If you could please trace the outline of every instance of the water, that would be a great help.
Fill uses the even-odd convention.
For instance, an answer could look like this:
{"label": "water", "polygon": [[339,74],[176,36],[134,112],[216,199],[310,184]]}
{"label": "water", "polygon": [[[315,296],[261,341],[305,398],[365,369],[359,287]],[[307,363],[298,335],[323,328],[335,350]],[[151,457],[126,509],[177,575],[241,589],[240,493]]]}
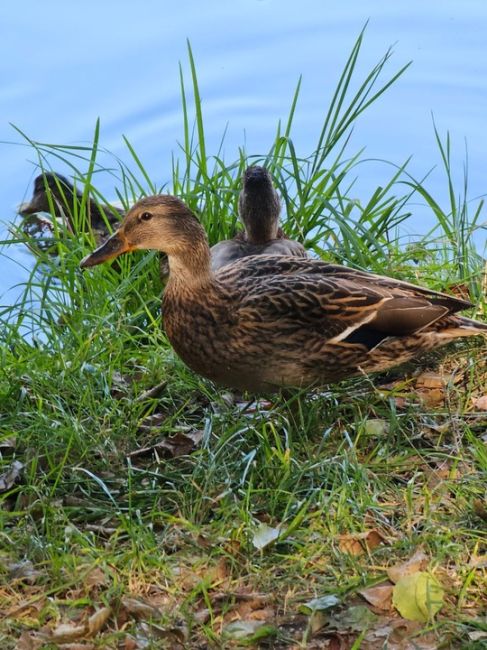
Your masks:
{"label": "water", "polygon": [[[368,156],[401,163],[414,154],[410,170],[420,177],[439,162],[432,126],[431,111],[441,133],[450,130],[454,147],[455,170],[461,179],[465,137],[468,141],[470,194],[473,198],[486,192],[487,112],[487,4],[482,0],[397,0],[393,3],[358,0],[340,3],[330,0],[231,0],[182,0],[178,3],[144,0],[136,4],[111,0],[83,2],[76,11],[73,4],[54,0],[38,3],[21,0],[1,5],[0,106],[0,168],[4,174],[0,189],[1,218],[5,224],[16,218],[16,206],[30,194],[32,177],[36,175],[34,155],[8,123],[13,122],[33,139],[58,144],[89,144],[97,117],[102,118],[101,145],[128,162],[121,134],[126,134],[157,184],[169,181],[171,154],[183,136],[178,65],[181,61],[189,79],[186,38],[192,43],[202,96],[209,153],[215,153],[228,122],[225,152],[227,161],[235,159],[238,146],[245,143],[248,154],[266,153],[273,139],[278,118],[286,116],[298,77],[303,74],[303,85],[295,121],[294,138],[299,154],[306,155],[312,151],[330,94],[355,39],[366,20],[370,18],[360,61],[361,71],[368,70],[395,42],[390,74],[412,58],[414,66],[356,123],[351,152],[365,146]],[[17,291],[10,288],[27,277],[31,258],[22,246],[9,246],[0,257],[0,297],[3,304],[14,301]],[[379,166],[363,166],[357,191],[365,196],[388,178],[392,170]],[[432,174],[427,184],[433,196],[447,196],[440,172]],[[108,198],[115,196],[112,176],[98,177],[97,184]],[[6,226],[0,236],[6,238]]]}

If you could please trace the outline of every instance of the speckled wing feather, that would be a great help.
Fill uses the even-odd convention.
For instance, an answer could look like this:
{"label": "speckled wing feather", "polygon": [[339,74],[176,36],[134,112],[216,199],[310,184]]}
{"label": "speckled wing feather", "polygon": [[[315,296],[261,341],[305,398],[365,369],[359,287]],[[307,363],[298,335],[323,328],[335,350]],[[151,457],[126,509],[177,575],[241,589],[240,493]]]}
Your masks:
{"label": "speckled wing feather", "polygon": [[301,259],[269,256],[260,256],[241,261],[227,268],[224,275],[224,283],[240,293],[237,311],[239,321],[249,327],[253,323],[260,323],[260,327],[267,321],[275,326],[298,329],[304,326],[331,340],[343,340],[358,328],[365,326],[384,335],[401,336],[420,331],[447,315],[469,306],[467,302],[407,283],[366,273],[345,267]]}

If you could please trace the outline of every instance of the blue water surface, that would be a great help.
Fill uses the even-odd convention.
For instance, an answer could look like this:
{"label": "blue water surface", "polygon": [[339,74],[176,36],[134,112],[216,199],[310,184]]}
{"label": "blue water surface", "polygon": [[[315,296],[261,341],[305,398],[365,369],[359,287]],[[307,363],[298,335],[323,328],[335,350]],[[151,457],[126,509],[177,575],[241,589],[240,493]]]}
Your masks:
{"label": "blue water surface", "polygon": [[[186,38],[191,42],[196,61],[210,155],[217,152],[223,132],[227,128],[224,150],[227,161],[235,159],[242,144],[250,155],[267,152],[273,140],[279,118],[286,118],[298,77],[303,74],[303,84],[296,115],[293,138],[299,155],[309,155],[313,150],[330,96],[357,35],[369,19],[359,67],[365,73],[392,44],[395,52],[389,67],[390,74],[412,59],[413,66],[355,125],[350,152],[366,147],[366,156],[401,164],[413,154],[410,171],[420,177],[440,162],[432,125],[432,112],[440,133],[451,132],[455,173],[461,179],[465,138],[468,144],[470,192],[472,198],[486,193],[487,111],[487,5],[484,0],[396,0],[392,2],[357,0],[339,3],[334,0],[218,0],[166,2],[162,0],[141,0],[137,3],[120,0],[87,0],[82,3],[48,0],[41,3],[19,0],[1,5],[0,168],[4,176],[0,188],[2,239],[8,237],[7,224],[16,219],[16,206],[30,195],[32,178],[37,174],[35,155],[9,123],[14,124],[34,140],[60,144],[90,144],[97,117],[101,119],[101,145],[126,161],[130,160],[121,135],[127,136],[158,186],[170,180],[171,156],[182,137],[182,117],[178,65],[180,61],[189,80]],[[27,278],[32,259],[20,244],[0,249],[0,294],[3,305],[13,302],[19,290],[11,288]],[[362,200],[391,176],[386,166],[362,166],[356,196]],[[432,194],[447,203],[445,180],[438,170],[427,181]],[[107,198],[115,197],[113,176],[97,176],[97,185]],[[420,230],[432,226],[421,217],[411,223]]]}

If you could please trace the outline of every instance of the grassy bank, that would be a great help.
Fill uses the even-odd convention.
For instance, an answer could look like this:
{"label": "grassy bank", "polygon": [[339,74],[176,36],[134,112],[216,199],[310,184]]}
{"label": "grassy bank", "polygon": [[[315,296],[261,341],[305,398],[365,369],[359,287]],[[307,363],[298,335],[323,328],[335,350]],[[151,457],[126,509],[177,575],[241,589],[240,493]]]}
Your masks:
{"label": "grassy bank", "polygon": [[[188,370],[171,350],[159,322],[161,284],[157,256],[138,254],[121,258],[119,267],[106,266],[80,273],[79,260],[95,245],[90,234],[75,236],[56,227],[51,246],[37,247],[35,267],[18,304],[5,310],[1,349],[0,494],[0,636],[2,648],[190,648],[223,647],[392,648],[485,648],[486,538],[487,408],[482,400],[487,392],[486,349],[483,340],[455,345],[386,378],[365,377],[285,400],[251,402],[215,387]],[[405,70],[390,73],[390,52],[363,78],[357,78],[356,65],[362,43],[360,35],[344,68],[311,153],[296,153],[292,137],[293,118],[299,107],[299,84],[287,119],[279,125],[271,151],[255,157],[242,150],[233,163],[208,152],[196,74],[189,50],[189,76],[181,74],[183,109],[182,155],[173,159],[173,177],[168,187],[198,212],[212,243],[234,234],[241,173],[252,161],[267,165],[274,176],[286,210],[285,230],[317,256],[470,296],[478,319],[486,315],[484,261],[476,246],[484,206],[469,203],[465,184],[453,180],[449,138],[437,133],[439,159],[445,174],[447,205],[407,173],[407,164],[383,166],[387,174],[367,196],[354,196],[354,182],[365,156],[348,145],[350,130]],[[69,148],[30,141],[41,167],[55,169],[62,161],[84,185],[85,196],[71,208],[74,222],[83,230],[88,192],[105,203],[95,186],[98,173],[113,173],[120,199],[126,207],[142,195],[160,192],[129,142],[131,166],[114,161],[111,170],[99,167],[99,130],[96,126],[92,147]],[[423,572],[443,588],[439,611],[417,622],[389,602],[409,559],[414,573]],[[420,199],[435,218],[433,230],[410,242],[403,235],[414,204]]]}

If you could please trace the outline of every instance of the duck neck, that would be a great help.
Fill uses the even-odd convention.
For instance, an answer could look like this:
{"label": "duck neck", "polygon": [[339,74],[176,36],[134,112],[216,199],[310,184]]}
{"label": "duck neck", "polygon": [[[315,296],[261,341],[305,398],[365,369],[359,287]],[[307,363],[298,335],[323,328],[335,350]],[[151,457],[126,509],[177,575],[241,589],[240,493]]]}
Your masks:
{"label": "duck neck", "polygon": [[206,241],[195,242],[190,248],[168,253],[169,271],[170,269],[169,281],[174,285],[183,285],[188,288],[197,289],[210,285],[214,278],[211,268],[211,259],[209,246]]}
{"label": "duck neck", "polygon": [[277,238],[278,232],[278,224],[277,220],[269,219],[269,216],[265,214],[254,213],[251,218],[246,220],[245,223],[246,237],[248,242],[255,244],[263,244],[269,241]]}
{"label": "duck neck", "polygon": [[263,244],[278,237],[280,204],[279,198],[271,186],[265,187],[247,188],[241,193],[239,204],[239,209],[240,217],[245,227],[247,241],[254,244]]}

